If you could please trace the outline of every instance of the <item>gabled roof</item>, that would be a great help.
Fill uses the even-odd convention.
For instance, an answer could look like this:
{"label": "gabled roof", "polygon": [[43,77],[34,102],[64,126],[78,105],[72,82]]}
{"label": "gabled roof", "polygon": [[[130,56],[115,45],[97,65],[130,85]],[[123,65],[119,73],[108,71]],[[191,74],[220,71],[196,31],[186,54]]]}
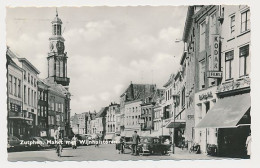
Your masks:
{"label": "gabled roof", "polygon": [[194,6],[189,6],[188,9],[186,17],[185,26],[184,28],[182,40],[185,42],[187,41],[190,29],[192,24],[193,18],[192,16],[194,15]]}
{"label": "gabled roof", "polygon": [[133,84],[131,83],[126,90],[121,96],[126,95],[126,101],[131,101],[138,100],[138,99],[142,100],[146,97],[151,95],[155,90],[156,86],[155,84]]}
{"label": "gabled roof", "polygon": [[173,81],[175,75],[172,73],[170,76],[169,80],[162,86],[165,87],[166,87],[170,85]]}
{"label": "gabled roof", "polygon": [[108,109],[108,107],[102,107],[104,108],[100,108],[102,109],[97,113],[96,118],[101,117],[105,117]]}
{"label": "gabled roof", "polygon": [[19,61],[26,64],[27,66],[37,74],[41,73],[40,72],[35,66],[30,63],[30,61],[29,61],[25,58],[18,58]]}

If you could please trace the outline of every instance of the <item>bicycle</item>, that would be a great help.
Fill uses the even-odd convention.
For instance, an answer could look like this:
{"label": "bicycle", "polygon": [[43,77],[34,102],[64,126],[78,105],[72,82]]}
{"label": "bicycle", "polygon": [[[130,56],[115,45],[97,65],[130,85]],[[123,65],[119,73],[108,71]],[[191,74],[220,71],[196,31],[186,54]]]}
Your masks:
{"label": "bicycle", "polygon": [[62,151],[62,141],[58,141],[60,142],[56,142],[58,143],[56,148],[56,152],[58,157],[61,157]]}

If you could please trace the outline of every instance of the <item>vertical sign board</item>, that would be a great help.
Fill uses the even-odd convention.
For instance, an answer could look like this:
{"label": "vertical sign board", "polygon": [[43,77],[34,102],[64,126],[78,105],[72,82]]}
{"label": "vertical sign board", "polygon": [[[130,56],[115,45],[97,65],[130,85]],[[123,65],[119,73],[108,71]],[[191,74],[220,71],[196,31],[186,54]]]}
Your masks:
{"label": "vertical sign board", "polygon": [[213,71],[219,71],[219,35],[212,35],[213,37],[213,46],[212,51],[213,53],[212,52],[213,58]]}

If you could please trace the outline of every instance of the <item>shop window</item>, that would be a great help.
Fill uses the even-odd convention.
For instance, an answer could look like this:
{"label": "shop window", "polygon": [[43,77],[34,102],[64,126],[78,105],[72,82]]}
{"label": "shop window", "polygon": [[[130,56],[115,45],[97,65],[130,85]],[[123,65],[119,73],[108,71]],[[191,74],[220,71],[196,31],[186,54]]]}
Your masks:
{"label": "shop window", "polygon": [[232,50],[233,51],[226,52],[225,55],[225,76],[226,80],[231,79],[232,79],[232,69],[233,63],[234,51]]}
{"label": "shop window", "polygon": [[239,76],[244,76],[249,74],[250,67],[249,66],[250,61],[248,60],[249,56],[248,58],[249,54],[249,45],[247,45],[245,46],[240,48],[239,51]]}

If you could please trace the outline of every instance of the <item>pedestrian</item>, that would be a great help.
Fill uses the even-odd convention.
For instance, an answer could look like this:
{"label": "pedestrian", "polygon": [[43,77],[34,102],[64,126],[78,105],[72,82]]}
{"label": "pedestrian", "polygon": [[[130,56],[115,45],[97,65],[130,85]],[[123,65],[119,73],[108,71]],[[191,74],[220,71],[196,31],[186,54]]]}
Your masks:
{"label": "pedestrian", "polygon": [[71,142],[73,150],[74,149],[78,148],[77,147],[77,139],[75,135],[74,135]]}
{"label": "pedestrian", "polygon": [[140,138],[138,134],[137,135],[137,131],[134,131],[134,134],[132,136],[132,155],[135,155],[136,157],[137,153],[137,148],[139,141],[140,143]]}
{"label": "pedestrian", "polygon": [[167,138],[164,142],[164,144],[170,144],[170,140]]}
{"label": "pedestrian", "polygon": [[96,134],[95,139],[95,147],[99,147],[99,142],[100,138],[98,134]]}
{"label": "pedestrian", "polygon": [[250,132],[248,138],[247,136],[246,144],[247,154],[250,159],[251,153],[251,145],[252,137],[251,139],[251,134]]}
{"label": "pedestrian", "polygon": [[116,150],[120,155],[120,137],[121,139],[120,134],[116,134],[115,140],[116,146]]}
{"label": "pedestrian", "polygon": [[125,138],[122,136],[121,135],[120,142],[120,153],[124,153],[124,149],[125,145],[124,147],[125,142]]}

